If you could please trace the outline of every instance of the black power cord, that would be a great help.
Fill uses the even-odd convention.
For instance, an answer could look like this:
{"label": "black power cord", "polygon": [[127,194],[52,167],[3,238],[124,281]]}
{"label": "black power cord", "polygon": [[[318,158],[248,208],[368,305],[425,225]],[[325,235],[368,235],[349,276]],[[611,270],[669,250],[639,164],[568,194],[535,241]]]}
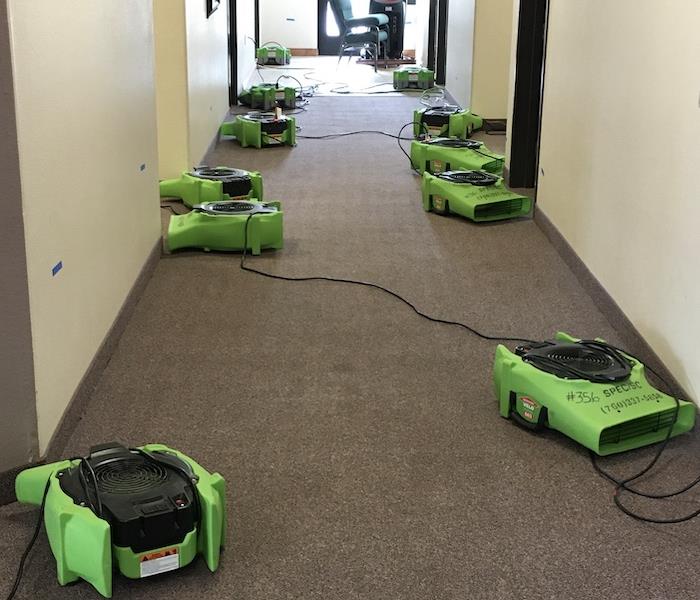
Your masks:
{"label": "black power cord", "polygon": [[6,599],[7,600],[12,600],[19,588],[24,571],[25,563],[39,535],[42,525],[46,501],[50,485],[51,477],[47,481],[44,491],[40,507],[39,516],[35,529],[32,536],[21,557],[13,585]]}
{"label": "black power cord", "polygon": [[[671,524],[685,522],[700,516],[700,508],[678,518],[659,519],[642,515],[628,508],[623,502],[621,496],[625,492],[641,497],[651,499],[668,499],[687,492],[700,483],[700,475],[690,483],[680,489],[664,493],[647,493],[627,485],[637,480],[650,471],[660,459],[668,444],[678,417],[680,406],[679,400],[673,395],[675,402],[674,413],[666,435],[652,458],[643,468],[633,475],[621,479],[616,477],[599,465],[598,455],[591,451],[590,455],[592,466],[601,476],[615,484],[613,499],[617,507],[625,514],[639,521],[656,524]],[[658,372],[644,363],[632,353],[609,344],[600,342],[595,342],[612,350],[626,355],[640,363],[660,381],[664,384],[667,390],[671,391],[671,386]]]}
{"label": "black power cord", "polygon": [[241,270],[272,279],[295,282],[316,281],[323,281],[355,285],[379,290],[397,299],[409,307],[419,316],[431,322],[455,326],[459,327],[484,340],[493,341],[506,341],[536,343],[532,340],[521,338],[487,335],[468,325],[460,322],[437,318],[423,312],[411,302],[396,292],[375,283],[343,278],[324,276],[293,277],[273,274],[250,267],[246,265],[248,234],[250,222],[255,213],[248,216],[245,223],[243,252],[241,256],[240,265]]}

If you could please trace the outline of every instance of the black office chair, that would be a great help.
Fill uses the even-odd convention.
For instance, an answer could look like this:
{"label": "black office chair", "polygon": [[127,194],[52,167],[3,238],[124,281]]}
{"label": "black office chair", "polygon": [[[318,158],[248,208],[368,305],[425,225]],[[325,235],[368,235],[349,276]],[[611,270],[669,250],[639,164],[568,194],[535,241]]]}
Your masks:
{"label": "black office chair", "polygon": [[[351,0],[330,0],[330,4],[342,31],[339,58],[339,62],[346,50],[369,46],[374,46],[374,63],[375,73],[377,70],[378,58],[382,45],[386,48],[389,34],[386,28],[390,19],[384,14],[370,14],[358,17],[353,16]],[[352,32],[352,28],[364,28],[366,31]]]}

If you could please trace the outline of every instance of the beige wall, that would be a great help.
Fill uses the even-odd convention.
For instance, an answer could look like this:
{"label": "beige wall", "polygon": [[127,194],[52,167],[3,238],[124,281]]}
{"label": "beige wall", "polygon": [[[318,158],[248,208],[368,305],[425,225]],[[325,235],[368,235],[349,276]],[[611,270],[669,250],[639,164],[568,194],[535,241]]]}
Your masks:
{"label": "beige wall", "polygon": [[156,85],[158,128],[159,174],[161,179],[178,177],[183,170],[191,167],[188,154],[189,150],[187,59],[185,12],[185,5],[183,0],[153,0],[154,14]]}
{"label": "beige wall", "polygon": [[511,55],[511,43],[513,31],[513,0],[476,0],[474,39],[474,49],[472,81],[471,109],[479,115],[489,118],[506,118],[508,107],[509,74]]}
{"label": "beige wall", "polygon": [[447,50],[445,76],[446,74],[446,87],[458,103],[463,107],[470,107],[472,91],[472,78],[474,43],[475,0],[451,0],[448,5]]}
{"label": "beige wall", "polygon": [[204,7],[205,3],[201,0],[186,0],[187,60],[187,76],[189,99],[189,132],[188,153],[190,166],[200,164],[209,146],[218,133],[219,127],[229,108],[228,15],[228,2],[223,1],[216,12],[207,19]]}
{"label": "beige wall", "polygon": [[228,96],[229,76],[228,49],[228,2],[223,2],[207,20],[204,1],[200,0],[154,0],[154,26],[156,42],[156,73],[158,108],[159,170],[160,179],[176,177],[184,170],[201,163],[204,156],[229,108]]}
{"label": "beige wall", "polygon": [[[590,0],[586,2],[551,1],[547,58],[538,201],[540,209],[549,217],[696,402],[700,397],[700,366],[698,344],[700,337],[700,282],[697,260],[700,255],[700,193],[697,179],[700,162],[700,70],[699,3],[695,0],[678,0],[660,10],[658,2],[650,0]],[[578,332],[589,337],[598,332]]]}
{"label": "beige wall", "polygon": [[269,41],[275,41],[289,48],[317,49],[317,38],[318,4],[317,0],[297,0],[293,2],[286,2],[282,3],[277,0],[260,0],[260,37],[259,44],[263,44]]}
{"label": "beige wall", "polygon": [[[59,0],[43,3],[9,0],[19,148],[27,256],[40,452],[44,452],[75,390],[117,314],[130,289],[160,235],[160,217],[157,202],[157,151],[153,62],[152,7],[150,0],[102,0],[98,2]],[[50,270],[61,260],[64,268],[54,277]]]}

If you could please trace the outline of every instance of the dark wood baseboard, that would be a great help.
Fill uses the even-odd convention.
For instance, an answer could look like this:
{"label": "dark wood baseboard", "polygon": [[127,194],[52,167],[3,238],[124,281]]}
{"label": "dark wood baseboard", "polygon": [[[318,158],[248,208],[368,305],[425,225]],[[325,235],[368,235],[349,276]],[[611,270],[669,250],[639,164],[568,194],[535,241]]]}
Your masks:
{"label": "dark wood baseboard", "polygon": [[619,335],[625,349],[633,354],[660,374],[668,383],[672,387],[671,392],[681,398],[689,397],[683,388],[615,301],[588,268],[572,247],[542,210],[536,205],[534,213],[534,220],[572,271],[599,309]]}
{"label": "dark wood baseboard", "polygon": [[292,57],[297,56],[316,56],[320,53],[317,48],[290,48],[290,50]]}
{"label": "dark wood baseboard", "polygon": [[142,295],[156,267],[161,255],[161,242],[159,239],[149,254],[139,274],[114,321],[72,397],[42,459],[32,464],[19,467],[0,473],[0,506],[15,501],[14,482],[16,475],[25,468],[61,459],[65,448],[70,438],[81,419],[91,396],[119,341],[133,313],[135,307]]}

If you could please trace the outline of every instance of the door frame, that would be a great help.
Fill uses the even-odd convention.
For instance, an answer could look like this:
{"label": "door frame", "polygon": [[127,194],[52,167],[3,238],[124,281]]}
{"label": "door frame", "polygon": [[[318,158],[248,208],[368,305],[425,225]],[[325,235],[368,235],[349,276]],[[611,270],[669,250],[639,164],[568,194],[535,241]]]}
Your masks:
{"label": "door frame", "polygon": [[228,23],[228,45],[229,67],[229,106],[237,106],[237,88],[238,72],[237,65],[237,22],[236,18],[237,8],[236,0],[229,0],[228,5],[229,16]]}
{"label": "door frame", "polygon": [[445,85],[446,80],[447,38],[448,13],[449,7],[449,0],[430,0],[429,6],[428,29],[428,44],[427,67],[434,72],[436,85]]}
{"label": "door frame", "polygon": [[323,34],[325,30],[326,20],[328,10],[332,14],[337,24],[339,31],[342,29],[342,24],[338,22],[338,18],[331,6],[329,0],[317,0],[317,46],[319,55],[330,56],[338,56],[340,49],[340,45],[341,39],[339,35],[337,38],[332,38]]}
{"label": "door frame", "polygon": [[546,58],[547,35],[549,18],[549,0],[521,0],[519,9],[514,98],[510,138],[510,160],[506,179],[511,187],[536,188],[539,163],[539,152]]}

